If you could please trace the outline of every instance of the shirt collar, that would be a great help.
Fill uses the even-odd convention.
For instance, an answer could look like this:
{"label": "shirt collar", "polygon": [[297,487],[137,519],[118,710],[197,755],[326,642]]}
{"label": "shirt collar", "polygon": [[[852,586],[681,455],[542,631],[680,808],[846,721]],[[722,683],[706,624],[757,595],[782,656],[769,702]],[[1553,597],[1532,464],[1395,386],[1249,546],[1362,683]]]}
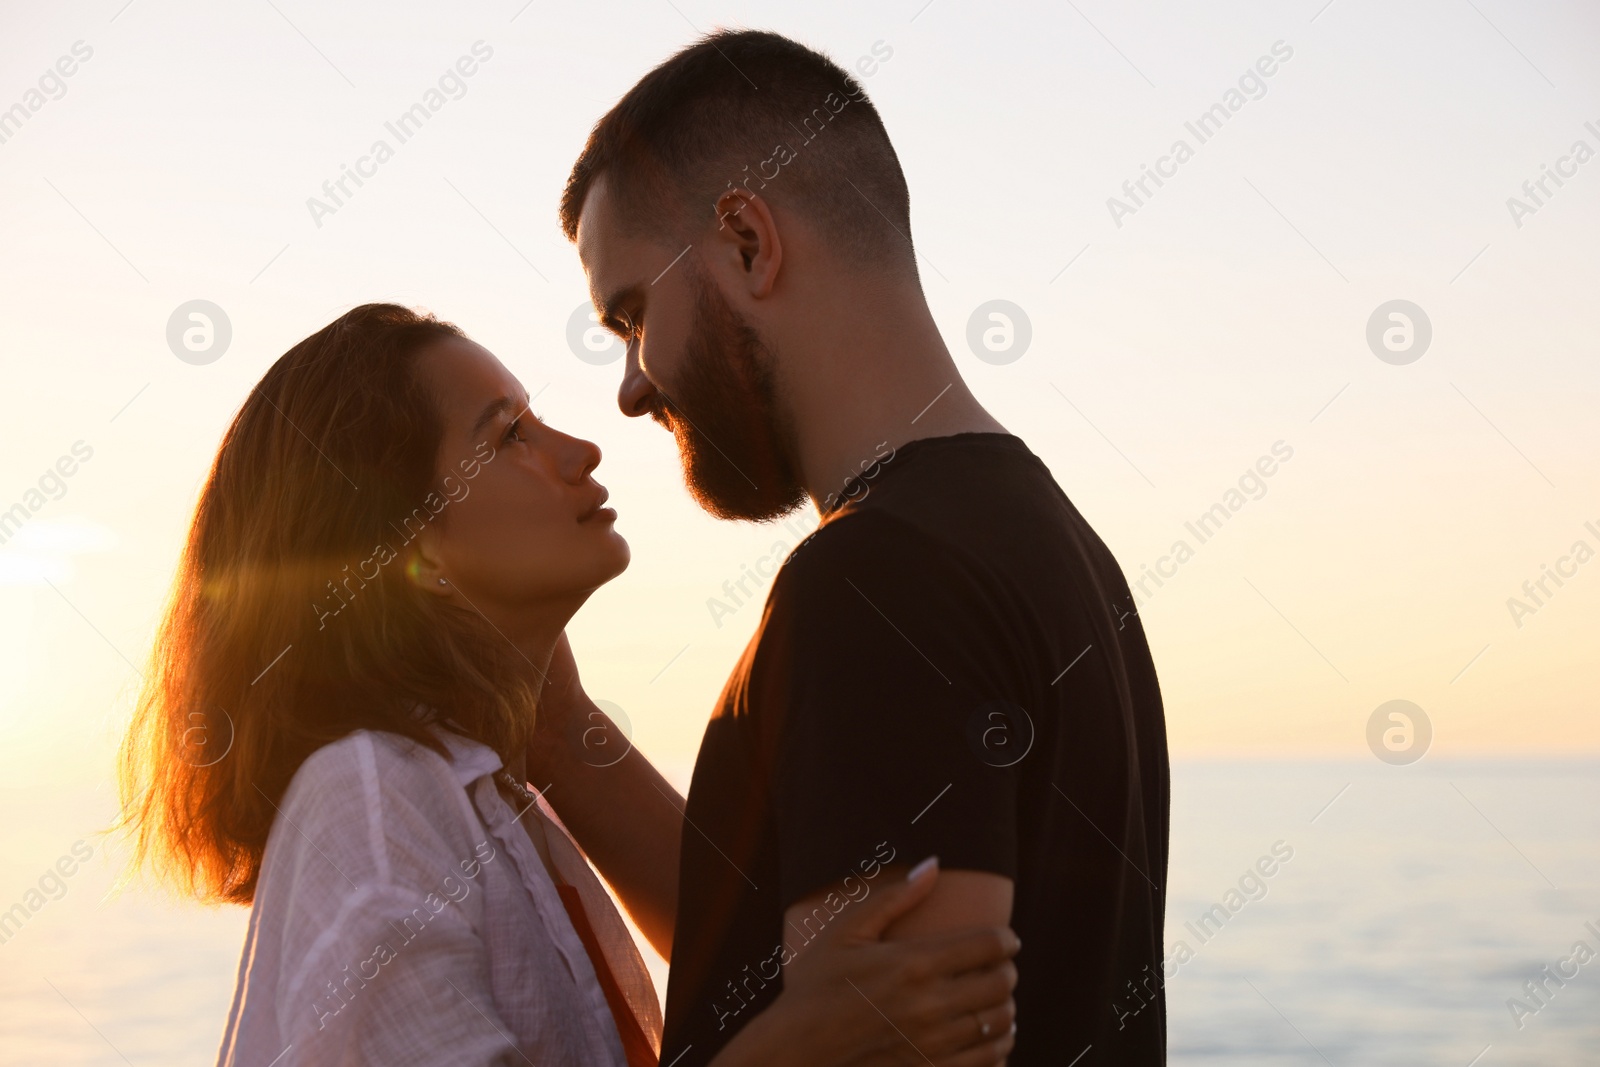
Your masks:
{"label": "shirt collar", "polygon": [[488,746],[447,729],[436,728],[435,732],[450,753],[450,763],[459,785],[465,788],[478,779],[493,774],[503,767],[503,762],[497,753]]}

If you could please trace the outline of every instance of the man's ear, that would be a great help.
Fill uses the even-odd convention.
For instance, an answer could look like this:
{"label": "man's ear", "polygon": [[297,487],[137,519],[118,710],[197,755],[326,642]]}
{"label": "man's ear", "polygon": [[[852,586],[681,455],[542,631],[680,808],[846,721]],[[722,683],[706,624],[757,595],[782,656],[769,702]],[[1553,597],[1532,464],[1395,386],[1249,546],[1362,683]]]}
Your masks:
{"label": "man's ear", "polygon": [[439,557],[436,530],[430,525],[422,530],[406,549],[405,572],[408,580],[423,591],[444,597],[452,596],[453,590]]}
{"label": "man's ear", "polygon": [[711,235],[709,250],[703,258],[725,280],[744,287],[750,296],[760,298],[769,295],[776,282],[783,258],[783,252],[776,222],[767,201],[745,189],[729,189],[714,204],[719,225]]}

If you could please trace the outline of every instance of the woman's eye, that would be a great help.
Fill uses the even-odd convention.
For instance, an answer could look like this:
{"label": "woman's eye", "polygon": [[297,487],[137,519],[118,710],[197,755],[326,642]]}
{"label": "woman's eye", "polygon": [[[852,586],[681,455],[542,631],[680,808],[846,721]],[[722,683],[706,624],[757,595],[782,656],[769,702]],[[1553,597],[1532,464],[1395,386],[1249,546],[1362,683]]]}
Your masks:
{"label": "woman's eye", "polygon": [[504,440],[509,441],[515,440],[518,441],[524,440],[521,430],[521,416],[516,419],[512,420],[507,429]]}

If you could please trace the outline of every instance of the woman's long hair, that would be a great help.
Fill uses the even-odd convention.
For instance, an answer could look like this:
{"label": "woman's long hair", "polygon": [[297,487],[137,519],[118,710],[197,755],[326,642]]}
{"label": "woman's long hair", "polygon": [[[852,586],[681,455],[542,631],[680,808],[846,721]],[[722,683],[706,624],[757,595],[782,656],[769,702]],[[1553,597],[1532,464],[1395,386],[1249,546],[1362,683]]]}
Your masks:
{"label": "woman's long hair", "polygon": [[409,543],[427,523],[450,520],[439,468],[471,473],[493,453],[441,458],[440,413],[414,372],[415,355],[431,342],[463,336],[455,326],[393,304],[369,304],[354,309],[287,351],[251,392],[226,432],[199,500],[146,678],[121,755],[123,818],[135,841],[135,868],[146,864],[202,900],[250,903],[269,832],[288,783],[304,760],[323,745],[363,728],[397,732],[443,752],[419,707],[507,756],[520,752],[533,726],[533,691],[519,671],[520,654],[479,617],[420,589],[406,573]]}

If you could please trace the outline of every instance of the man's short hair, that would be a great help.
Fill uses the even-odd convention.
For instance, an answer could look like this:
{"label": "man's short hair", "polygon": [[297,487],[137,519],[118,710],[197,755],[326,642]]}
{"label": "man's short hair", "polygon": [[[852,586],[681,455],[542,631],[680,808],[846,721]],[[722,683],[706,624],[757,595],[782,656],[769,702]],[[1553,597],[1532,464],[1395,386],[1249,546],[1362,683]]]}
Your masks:
{"label": "man's short hair", "polygon": [[605,173],[625,233],[676,240],[716,217],[716,201],[731,188],[746,190],[797,212],[845,256],[871,266],[896,266],[914,272],[907,183],[881,118],[859,83],[827,56],[777,34],[759,31],[718,31],[679,52],[648,73],[596,124],[568,179],[560,209],[563,231],[575,240],[584,201],[596,178]]}

